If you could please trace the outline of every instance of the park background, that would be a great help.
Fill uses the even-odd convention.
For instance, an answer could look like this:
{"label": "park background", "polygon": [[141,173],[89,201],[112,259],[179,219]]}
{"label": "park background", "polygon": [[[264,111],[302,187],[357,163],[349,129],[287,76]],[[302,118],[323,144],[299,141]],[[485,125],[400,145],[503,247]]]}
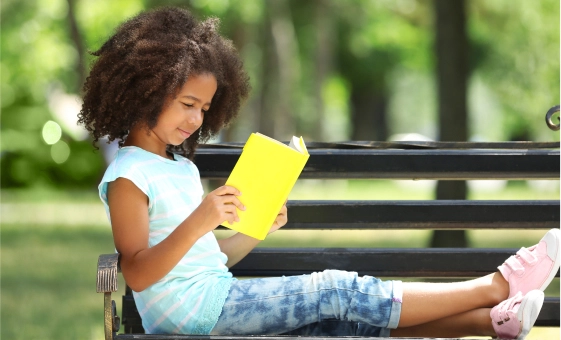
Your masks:
{"label": "park background", "polygon": [[[252,92],[237,121],[213,141],[245,141],[251,132],[258,131],[284,141],[291,135],[303,135],[306,141],[385,140],[559,141],[559,133],[548,130],[544,119],[547,109],[559,103],[560,85],[560,8],[558,0],[345,0],[274,0],[265,1],[243,0],[2,0],[1,5],[1,145],[1,339],[103,339],[102,296],[95,293],[95,268],[98,254],[113,252],[111,232],[95,190],[115,145],[100,144],[102,150],[94,152],[86,132],[75,123],[80,107],[81,87],[93,58],[88,52],[98,49],[119,23],[143,10],[169,4],[188,8],[201,18],[212,16],[222,19],[221,32],[238,47],[251,78]],[[436,181],[342,180],[300,180],[289,199],[366,199],[371,200],[434,199]],[[430,245],[432,234],[424,231],[362,231],[354,233],[290,231],[272,234],[261,246],[331,246],[424,247]],[[469,199],[559,199],[559,181],[468,181],[465,196]],[[542,236],[543,231],[468,231],[463,237],[470,247],[516,247],[532,245]],[[453,101],[438,84],[443,58],[459,52],[461,67],[448,75],[463,99]],[[559,328],[533,330],[529,339],[559,339]],[[460,107],[451,123],[439,124],[445,106]],[[439,46],[438,37],[450,32],[457,35],[454,44]],[[559,296],[559,282],[557,278],[546,294]],[[436,20],[441,16],[460,19],[444,22]],[[207,191],[217,184],[204,181]],[[122,290],[114,295],[118,303],[122,294]]]}

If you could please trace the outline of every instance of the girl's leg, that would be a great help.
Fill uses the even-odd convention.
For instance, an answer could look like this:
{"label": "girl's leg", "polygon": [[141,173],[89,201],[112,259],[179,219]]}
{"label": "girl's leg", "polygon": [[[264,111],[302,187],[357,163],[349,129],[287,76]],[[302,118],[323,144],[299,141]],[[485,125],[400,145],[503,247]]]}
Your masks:
{"label": "girl's leg", "polygon": [[478,279],[456,283],[414,283],[404,284],[402,312],[399,327],[407,327],[425,323],[478,308],[493,307],[503,300],[512,298],[519,292],[524,296],[531,291],[536,290],[543,291],[549,284],[557,272],[560,264],[561,233],[560,229],[550,229],[537,244],[529,248],[522,248],[514,255],[507,259],[503,265],[499,266],[500,271]]}
{"label": "girl's leg", "polygon": [[395,329],[391,331],[391,337],[437,337],[452,338],[467,336],[496,336],[493,328],[491,322],[490,314],[491,308],[480,308],[455,315],[415,326]]}
{"label": "girl's leg", "polygon": [[493,307],[508,297],[509,293],[509,286],[507,281],[498,272],[476,279],[462,282],[446,283],[403,283],[403,300],[400,319],[398,327],[408,327],[423,324],[449,316],[480,308]]}
{"label": "girl's leg", "polygon": [[363,323],[382,328],[396,328],[399,320],[402,296],[401,281],[384,281],[368,276],[358,277],[357,273],[332,270],[326,271],[309,275],[243,280],[233,282],[219,318],[211,334],[217,335],[270,334],[282,334],[313,323],[317,323],[327,319],[333,319]]}
{"label": "girl's leg", "polygon": [[532,328],[538,317],[543,304],[544,296],[543,292],[539,290],[533,290],[524,295],[520,292],[513,297],[502,302],[498,305],[492,308],[482,308],[469,311],[419,325],[393,330],[390,335],[397,337],[410,337],[414,336],[433,337],[453,337],[474,336],[472,335],[498,337],[502,339],[524,339]]}

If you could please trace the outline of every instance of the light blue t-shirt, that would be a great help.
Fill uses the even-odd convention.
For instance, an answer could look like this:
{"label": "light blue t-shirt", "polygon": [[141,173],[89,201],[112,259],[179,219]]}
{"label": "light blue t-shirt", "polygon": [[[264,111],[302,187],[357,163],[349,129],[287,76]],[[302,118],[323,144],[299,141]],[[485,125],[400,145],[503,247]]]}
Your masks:
{"label": "light blue t-shirt", "polygon": [[[197,241],[174,268],[163,278],[142,292],[132,292],[146,333],[201,334],[208,334],[216,324],[233,279],[226,265],[227,257],[220,249],[213,232],[209,232]],[[198,207],[202,199],[203,191],[198,170],[190,160],[179,155],[174,155],[175,160],[168,159],[134,146],[128,146],[120,149],[107,169],[99,186],[99,192],[109,218],[109,209],[107,201],[107,184],[120,177],[130,179],[148,198],[149,228],[149,247],[154,246],[163,240]]]}

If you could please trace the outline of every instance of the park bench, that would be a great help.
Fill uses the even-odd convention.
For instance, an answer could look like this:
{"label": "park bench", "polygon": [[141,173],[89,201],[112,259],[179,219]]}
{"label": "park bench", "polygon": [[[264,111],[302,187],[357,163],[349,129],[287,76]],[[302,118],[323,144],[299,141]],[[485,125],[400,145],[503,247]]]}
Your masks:
{"label": "park bench", "polygon": [[[510,142],[488,143],[456,142],[347,142],[343,143],[309,143],[310,158],[300,178],[333,179],[429,179],[442,180],[501,179],[509,180],[538,179],[558,180],[560,175],[559,142]],[[558,200],[474,201],[458,200],[402,201],[288,201],[289,221],[281,230],[333,230],[382,229],[413,230],[418,229],[447,230],[501,229],[505,234],[511,229],[542,229],[559,228],[560,205]],[[509,256],[519,249],[431,248],[411,249],[339,248],[256,248],[230,270],[236,277],[275,276],[302,274],[329,269],[342,269],[378,277],[429,278],[469,278],[491,273]],[[120,320],[110,293],[117,291],[118,254],[100,255],[98,265],[97,291],[104,293],[105,329],[106,339],[253,339],[257,338],[287,339],[281,336],[226,336],[154,335],[145,334],[129,287],[122,299],[122,314]],[[242,143],[202,145],[197,151],[195,160],[202,178],[221,179],[227,178],[242,151]],[[547,297],[535,326],[560,326],[559,297]],[[124,326],[124,334],[117,334],[121,319]]]}

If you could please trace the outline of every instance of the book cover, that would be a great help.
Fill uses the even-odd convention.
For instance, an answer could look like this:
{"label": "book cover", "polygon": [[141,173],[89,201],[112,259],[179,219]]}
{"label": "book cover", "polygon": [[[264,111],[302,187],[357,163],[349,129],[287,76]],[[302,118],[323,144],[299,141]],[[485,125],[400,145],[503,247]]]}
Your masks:
{"label": "book cover", "polygon": [[309,158],[309,154],[302,138],[293,137],[289,145],[283,143],[259,133],[252,133],[245,145],[241,155],[227,181],[226,185],[235,187],[243,194],[237,198],[247,207],[245,211],[237,210],[240,221],[230,225],[227,221],[221,225],[260,240],[265,238]]}

